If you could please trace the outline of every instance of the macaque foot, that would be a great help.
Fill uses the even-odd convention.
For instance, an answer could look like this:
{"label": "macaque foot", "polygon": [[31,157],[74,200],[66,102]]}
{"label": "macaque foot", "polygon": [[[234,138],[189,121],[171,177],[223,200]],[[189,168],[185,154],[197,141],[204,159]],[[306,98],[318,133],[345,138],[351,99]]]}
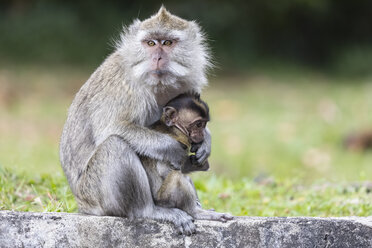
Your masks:
{"label": "macaque foot", "polygon": [[222,213],[216,212],[213,210],[202,210],[202,211],[195,215],[195,219],[204,220],[210,220],[223,222],[227,222],[228,220],[232,220],[234,217],[230,214],[226,213]]}
{"label": "macaque foot", "polygon": [[183,234],[189,236],[192,234],[194,234],[196,231],[196,227],[194,223],[194,219],[189,215],[185,212],[181,210],[177,209],[173,209],[176,213],[175,212],[175,217],[173,221],[173,223],[176,227],[178,234],[183,235]]}

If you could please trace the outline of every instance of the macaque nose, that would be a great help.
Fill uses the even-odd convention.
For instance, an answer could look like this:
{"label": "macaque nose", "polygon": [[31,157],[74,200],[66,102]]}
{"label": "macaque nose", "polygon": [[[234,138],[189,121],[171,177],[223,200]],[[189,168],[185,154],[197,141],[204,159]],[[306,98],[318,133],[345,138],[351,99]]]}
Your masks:
{"label": "macaque nose", "polygon": [[159,46],[158,49],[157,47],[153,53],[153,56],[152,57],[154,62],[156,62],[160,60],[161,58],[162,60],[162,52],[163,52],[161,48]]}
{"label": "macaque nose", "polygon": [[154,66],[156,69],[160,69],[164,66],[165,62],[164,56],[164,52],[161,48],[157,48],[154,52],[152,59]]}
{"label": "macaque nose", "polygon": [[160,54],[158,54],[153,57],[153,62],[159,62],[162,58]]}

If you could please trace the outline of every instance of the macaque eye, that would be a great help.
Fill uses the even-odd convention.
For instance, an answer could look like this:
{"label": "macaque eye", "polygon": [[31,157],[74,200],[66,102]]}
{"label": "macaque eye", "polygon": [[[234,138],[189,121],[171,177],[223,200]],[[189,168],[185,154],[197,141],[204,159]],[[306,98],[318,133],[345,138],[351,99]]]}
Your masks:
{"label": "macaque eye", "polygon": [[201,121],[199,121],[196,123],[196,127],[199,128],[204,128],[205,127],[205,123]]}
{"label": "macaque eye", "polygon": [[155,46],[155,42],[151,40],[146,43],[150,46]]}
{"label": "macaque eye", "polygon": [[173,42],[170,40],[165,40],[163,43],[163,45],[168,46],[172,45]]}

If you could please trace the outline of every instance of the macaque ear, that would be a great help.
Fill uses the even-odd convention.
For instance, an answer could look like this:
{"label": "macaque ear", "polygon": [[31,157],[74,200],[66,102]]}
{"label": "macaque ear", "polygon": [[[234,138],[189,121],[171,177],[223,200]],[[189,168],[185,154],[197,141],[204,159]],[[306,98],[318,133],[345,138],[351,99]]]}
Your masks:
{"label": "macaque ear", "polygon": [[178,113],[176,109],[172,107],[168,106],[167,106],[163,108],[163,112],[165,119],[165,123],[167,126],[171,126],[175,125],[178,115]]}

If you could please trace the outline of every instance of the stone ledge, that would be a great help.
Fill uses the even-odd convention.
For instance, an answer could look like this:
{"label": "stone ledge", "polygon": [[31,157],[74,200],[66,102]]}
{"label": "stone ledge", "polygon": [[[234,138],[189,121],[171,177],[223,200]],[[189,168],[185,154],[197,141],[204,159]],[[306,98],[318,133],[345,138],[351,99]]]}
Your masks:
{"label": "stone ledge", "polygon": [[197,227],[197,234],[189,237],[178,235],[171,224],[165,224],[150,220],[137,220],[131,221],[125,218],[88,216],[79,214],[57,213],[41,213],[0,211],[0,247],[126,247],[130,248],[137,247],[265,247],[372,247],[372,217],[313,218],[307,217],[277,217],[273,218],[257,217],[237,217],[232,221],[224,223],[209,221],[196,221]]}

